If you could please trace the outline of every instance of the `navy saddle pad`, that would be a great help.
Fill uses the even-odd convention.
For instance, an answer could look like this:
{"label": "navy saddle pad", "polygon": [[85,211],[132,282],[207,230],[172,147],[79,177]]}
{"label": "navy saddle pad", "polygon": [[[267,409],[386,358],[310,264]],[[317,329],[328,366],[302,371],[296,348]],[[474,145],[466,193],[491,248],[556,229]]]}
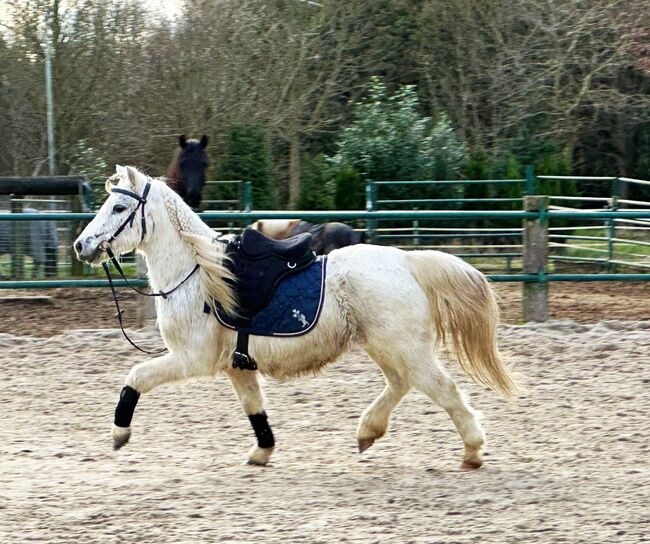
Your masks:
{"label": "navy saddle pad", "polygon": [[216,317],[221,324],[234,330],[252,335],[269,336],[298,336],[309,332],[316,324],[319,318],[324,301],[327,257],[320,256],[306,268],[301,271],[286,277],[278,284],[268,304],[253,316],[243,323],[217,308]]}
{"label": "navy saddle pad", "polygon": [[280,241],[275,241],[252,229],[247,229],[228,244],[226,251],[230,258],[227,265],[235,277],[233,284],[238,302],[238,316],[227,315],[216,303],[216,318],[225,326],[243,333],[268,336],[292,336],[304,334],[313,328],[319,317],[323,302],[326,271],[326,258],[317,257],[309,248],[312,235],[304,234]]}

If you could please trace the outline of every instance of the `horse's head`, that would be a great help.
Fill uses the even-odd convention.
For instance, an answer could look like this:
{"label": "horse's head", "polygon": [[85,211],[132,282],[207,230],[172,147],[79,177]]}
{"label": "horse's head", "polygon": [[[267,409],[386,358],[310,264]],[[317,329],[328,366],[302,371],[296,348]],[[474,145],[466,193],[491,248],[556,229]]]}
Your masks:
{"label": "horse's head", "polygon": [[106,181],[106,190],[110,195],[97,213],[95,217],[86,227],[74,243],[74,248],[79,259],[92,264],[99,264],[107,259],[106,249],[109,244],[112,251],[115,255],[127,253],[139,247],[145,236],[145,224],[151,225],[150,212],[145,205],[151,183],[148,177],[131,167],[116,166],[116,173]]}
{"label": "horse's head", "polygon": [[183,134],[179,138],[179,144],[181,149],[178,158],[178,166],[184,187],[184,193],[183,197],[186,203],[194,209],[198,209],[201,203],[202,197],[202,191],[206,181],[206,172],[209,164],[205,151],[208,141],[207,136],[203,135],[200,140],[192,139],[187,139]]}

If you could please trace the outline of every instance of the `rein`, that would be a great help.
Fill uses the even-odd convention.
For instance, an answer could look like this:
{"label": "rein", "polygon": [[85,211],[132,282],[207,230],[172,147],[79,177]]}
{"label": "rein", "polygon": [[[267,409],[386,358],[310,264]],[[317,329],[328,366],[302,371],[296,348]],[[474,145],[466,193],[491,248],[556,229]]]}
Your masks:
{"label": "rein", "polygon": [[[140,290],[131,284],[125,275],[116,257],[112,251],[109,244],[115,240],[116,238],[127,226],[132,227],[138,209],[141,209],[141,227],[142,233],[140,242],[142,242],[146,233],[145,206],[147,197],[152,183],[148,181],[141,196],[134,192],[119,188],[112,188],[111,192],[124,194],[137,200],[138,204],[134,210],[120,226],[108,241],[105,251],[121,277],[126,283],[129,288],[141,295],[151,297],[161,297],[165,299],[184,284],[197,272],[201,265],[197,263],[194,267],[176,286],[167,291],[160,291],[156,293],[148,293]],[[111,291],[113,300],[116,306],[117,312],[115,316],[119,323],[123,335],[132,346],[145,354],[154,355],[160,354],[166,352],[166,348],[155,351],[149,351],[142,348],[135,344],[129,337],[124,328],[122,317],[124,310],[120,309],[118,298],[108,264],[105,261],[102,266],[107,277]]]}

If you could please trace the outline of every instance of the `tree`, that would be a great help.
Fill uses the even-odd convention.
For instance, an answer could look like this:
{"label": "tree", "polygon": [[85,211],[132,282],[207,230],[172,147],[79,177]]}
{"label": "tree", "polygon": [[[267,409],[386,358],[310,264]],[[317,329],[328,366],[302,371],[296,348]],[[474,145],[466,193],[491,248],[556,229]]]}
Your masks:
{"label": "tree", "polygon": [[[449,112],[460,133],[473,147],[482,149],[495,156],[521,142],[523,147],[512,149],[516,154],[532,144],[552,140],[573,160],[577,148],[595,137],[605,123],[610,134],[629,134],[638,123],[647,121],[650,115],[650,96],[647,91],[639,93],[639,85],[630,84],[630,69],[643,54],[634,48],[647,25],[648,13],[635,1],[585,0],[517,0],[513,1],[431,0],[423,3],[414,54],[431,100]],[[633,71],[638,75],[642,64],[640,59]],[[624,174],[623,160],[617,168]]]}
{"label": "tree", "polygon": [[296,207],[300,196],[302,150],[306,138],[334,128],[340,123],[343,106],[341,98],[363,85],[357,78],[363,59],[355,52],[365,38],[362,28],[362,16],[365,8],[363,0],[351,0],[347,2],[326,1],[321,3],[280,0],[264,1],[250,3],[257,7],[260,36],[251,40],[246,57],[249,73],[256,89],[257,99],[256,110],[265,125],[288,145],[289,207]]}

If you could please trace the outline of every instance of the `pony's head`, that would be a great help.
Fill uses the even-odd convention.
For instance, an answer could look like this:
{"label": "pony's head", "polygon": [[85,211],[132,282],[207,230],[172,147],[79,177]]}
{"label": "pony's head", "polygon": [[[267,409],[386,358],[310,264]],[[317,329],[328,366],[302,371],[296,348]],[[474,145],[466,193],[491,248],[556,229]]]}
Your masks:
{"label": "pony's head", "polygon": [[200,140],[188,139],[182,134],[179,138],[179,147],[174,160],[169,170],[170,185],[192,209],[198,209],[202,199],[202,191],[206,181],[206,173],[209,163],[205,151],[208,141],[207,135],[203,135]]}
{"label": "pony's head", "polygon": [[[217,300],[230,315],[235,315],[236,301],[231,285],[233,275],[225,264],[228,258],[224,250],[224,244],[215,242],[217,235],[195,215],[183,201],[161,181],[152,179],[131,167],[116,166],[116,173],[107,180],[106,187],[109,196],[95,216],[73,244],[78,258],[93,265],[98,265],[108,260],[107,247],[117,256],[138,249],[145,251],[148,245],[155,244],[153,229],[157,224],[156,237],[164,233],[165,217],[173,229],[188,245],[193,259],[199,266],[200,285],[206,301]],[[165,245],[166,254],[181,249]],[[173,244],[169,239],[159,239],[158,243]],[[167,260],[163,266],[170,266]],[[184,243],[176,238],[176,243]]]}
{"label": "pony's head", "polygon": [[109,195],[95,217],[86,227],[74,243],[74,248],[79,259],[92,264],[99,264],[107,259],[106,248],[109,244],[114,254],[118,255],[135,250],[141,243],[145,237],[144,224],[151,224],[149,208],[141,201],[147,198],[146,190],[150,182],[148,177],[131,167],[116,166],[116,173],[106,181],[106,189]]}

